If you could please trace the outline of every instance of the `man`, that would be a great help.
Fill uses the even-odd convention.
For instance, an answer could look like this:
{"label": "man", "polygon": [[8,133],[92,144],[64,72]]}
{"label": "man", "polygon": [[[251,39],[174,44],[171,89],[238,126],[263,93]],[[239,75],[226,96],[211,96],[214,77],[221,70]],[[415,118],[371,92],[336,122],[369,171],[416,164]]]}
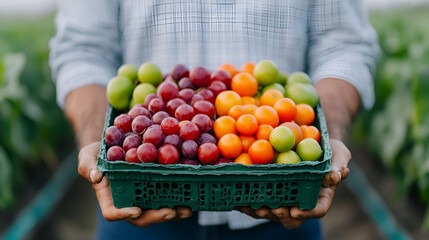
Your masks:
{"label": "man", "polygon": [[[211,236],[215,239],[233,236],[253,239],[290,236],[305,239],[319,239],[321,235],[318,220],[307,220],[323,217],[330,208],[336,185],[350,173],[347,167],[352,156],[343,142],[349,125],[361,102],[364,107],[370,108],[374,100],[372,77],[375,61],[378,51],[376,35],[366,17],[361,0],[306,0],[272,1],[242,0],[184,0],[180,1],[132,0],[60,0],[57,18],[57,34],[51,42],[51,64],[57,87],[58,102],[63,107],[75,130],[81,149],[79,156],[79,174],[93,183],[104,219],[99,219],[99,238],[132,237],[177,238],[196,239]],[[302,212],[297,207],[272,209],[264,208],[256,210],[244,207],[239,210],[254,218],[236,212],[224,213],[203,212],[193,215],[188,207],[144,211],[136,207],[118,209],[113,206],[108,180],[95,168],[107,105],[104,88],[122,63],[140,64],[150,61],[155,63],[166,73],[180,62],[191,68],[201,65],[213,70],[222,63],[232,63],[238,66],[245,62],[257,62],[263,59],[270,59],[287,72],[304,71],[310,74],[317,90],[325,112],[333,155],[332,160],[332,171],[326,175],[316,208]]]}

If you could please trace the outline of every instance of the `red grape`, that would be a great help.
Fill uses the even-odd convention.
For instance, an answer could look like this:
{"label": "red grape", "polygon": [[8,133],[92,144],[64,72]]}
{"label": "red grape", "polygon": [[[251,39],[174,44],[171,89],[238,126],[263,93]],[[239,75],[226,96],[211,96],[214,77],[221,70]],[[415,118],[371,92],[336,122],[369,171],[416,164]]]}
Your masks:
{"label": "red grape", "polygon": [[144,132],[143,137],[143,142],[146,143],[150,143],[154,144],[157,148],[161,146],[163,142],[164,138],[164,135],[161,129],[162,128],[154,127],[153,128],[154,124],[152,127],[150,127]]}
{"label": "red grape", "polygon": [[113,146],[109,148],[107,152],[107,160],[110,161],[118,161],[125,160],[125,153],[124,149],[119,146]]}
{"label": "red grape", "polygon": [[173,69],[171,73],[172,78],[177,81],[185,77],[189,77],[189,72],[188,68],[185,65],[181,64],[177,64]]}
{"label": "red grape", "polygon": [[196,141],[199,146],[205,143],[212,143],[217,144],[217,142],[216,138],[212,135],[208,133],[203,133],[198,139],[197,141]]}
{"label": "red grape", "polygon": [[142,134],[148,127],[152,125],[152,121],[146,116],[140,116],[142,115],[135,117],[132,123],[132,131],[138,134]]}
{"label": "red grape", "polygon": [[161,123],[161,128],[164,134],[167,135],[173,134],[177,134],[179,130],[179,121],[176,119],[172,117],[166,117],[168,118],[164,118]]}
{"label": "red grape", "polygon": [[125,133],[132,131],[131,126],[131,124],[133,120],[133,118],[127,114],[121,114],[115,118],[114,121],[114,126],[118,127],[120,129]]}
{"label": "red grape", "polygon": [[152,100],[156,98],[159,98],[159,96],[154,93],[149,93],[151,94],[148,94],[145,98],[143,105],[146,108],[148,108],[149,105]]}
{"label": "red grape", "polygon": [[188,77],[183,77],[185,78],[181,78],[178,84],[179,88],[182,89],[192,89],[192,90],[196,89],[196,87],[191,81]]}
{"label": "red grape", "polygon": [[117,146],[122,145],[122,144],[124,137],[124,133],[122,130],[115,126],[111,126],[105,130],[105,141],[108,147],[109,146]]}
{"label": "red grape", "polygon": [[144,163],[152,163],[156,161],[157,157],[157,150],[156,146],[150,143],[142,143],[137,149],[137,155],[139,160]]}
{"label": "red grape", "polygon": [[136,148],[140,145],[142,144],[142,140],[140,136],[138,135],[130,135],[126,137],[123,142],[123,149],[127,152],[129,149]]}
{"label": "red grape", "polygon": [[198,66],[191,70],[190,75],[189,77],[192,83],[198,87],[205,87],[209,85],[210,81],[210,75],[209,71],[205,68],[201,66]]}
{"label": "red grape", "polygon": [[160,111],[156,113],[155,113],[152,118],[152,122],[155,124],[161,124],[161,122],[166,118],[171,116],[166,112],[164,111]]}
{"label": "red grape", "polygon": [[198,145],[195,141],[191,140],[187,140],[183,142],[181,148],[181,152],[184,157],[190,159],[195,159],[197,156],[198,149]]}
{"label": "red grape", "polygon": [[168,114],[173,117],[174,117],[175,112],[178,107],[186,103],[183,99],[179,98],[175,98],[167,102],[166,106]]}
{"label": "red grape", "polygon": [[203,99],[208,101],[212,103],[216,102],[215,101],[215,96],[212,91],[211,91],[207,89],[203,89],[197,93],[197,95],[201,95],[203,98]]}
{"label": "red grape", "polygon": [[220,92],[228,90],[227,89],[227,88],[225,84],[223,82],[219,81],[214,81],[206,88],[211,91],[212,91],[212,92],[215,96],[216,97]]}
{"label": "red grape", "polygon": [[194,109],[196,114],[203,114],[207,115],[210,119],[213,119],[215,116],[215,108],[213,104],[208,101],[204,100],[201,100],[194,103],[193,106]]}
{"label": "red grape", "polygon": [[218,70],[214,72],[213,72],[210,77],[211,78],[211,82],[216,81],[220,81],[224,83],[227,88],[230,88],[232,78],[229,72],[228,72],[224,70]]}
{"label": "red grape", "polygon": [[179,91],[178,95],[180,99],[183,99],[186,103],[190,102],[190,101],[194,95],[194,90],[190,89],[183,89]]}
{"label": "red grape", "polygon": [[174,82],[166,81],[164,81],[158,86],[157,91],[157,95],[161,97],[161,98],[164,102],[168,102],[170,100],[178,97],[179,88],[178,87]]}
{"label": "red grape", "polygon": [[219,156],[219,151],[218,146],[212,143],[205,143],[201,145],[198,150],[198,157],[201,163],[206,165],[211,164],[213,164],[218,160]]}
{"label": "red grape", "polygon": [[160,111],[165,111],[166,109],[165,103],[164,103],[162,99],[158,98],[154,98],[149,104],[148,108],[151,114],[154,114]]}
{"label": "red grape", "polygon": [[144,107],[140,107],[136,106],[138,107],[133,107],[128,113],[132,118],[136,118],[136,117],[141,115],[143,116],[147,116],[145,117],[151,118],[151,115],[148,109]]}
{"label": "red grape", "polygon": [[175,118],[179,120],[180,121],[187,120],[191,120],[195,114],[194,108],[191,106],[187,104],[183,104],[176,109],[175,114]]}
{"label": "red grape", "polygon": [[187,121],[189,122],[184,122],[180,127],[179,131],[179,135],[182,140],[194,140],[194,141],[199,137],[200,133],[198,127],[193,122]]}
{"label": "red grape", "polygon": [[126,152],[125,159],[127,162],[134,163],[140,163],[142,162],[138,159],[137,152],[137,148],[132,148],[130,149]]}
{"label": "red grape", "polygon": [[176,164],[179,162],[180,158],[179,151],[172,145],[168,144],[159,148],[158,152],[158,156],[157,158],[159,163],[162,164],[166,165],[169,164]]}
{"label": "red grape", "polygon": [[200,133],[206,133],[211,131],[212,129],[212,121],[207,115],[203,114],[198,114],[194,116],[191,121],[196,124],[199,129]]}
{"label": "red grape", "polygon": [[190,106],[191,105],[193,106],[196,102],[200,101],[205,100],[203,96],[197,94],[193,96],[190,102]]}
{"label": "red grape", "polygon": [[166,144],[170,144],[174,146],[179,149],[181,147],[182,141],[179,136],[180,135],[174,134],[170,134],[172,135],[167,135],[164,139],[164,140],[163,144],[166,145]]}

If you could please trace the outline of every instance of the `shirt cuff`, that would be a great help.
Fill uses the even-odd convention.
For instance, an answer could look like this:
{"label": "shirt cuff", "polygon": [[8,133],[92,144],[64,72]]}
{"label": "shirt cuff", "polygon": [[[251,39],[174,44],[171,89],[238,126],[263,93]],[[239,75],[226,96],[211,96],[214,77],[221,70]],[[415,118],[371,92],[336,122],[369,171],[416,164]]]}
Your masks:
{"label": "shirt cuff", "polygon": [[360,96],[362,104],[365,109],[370,109],[373,105],[375,100],[373,78],[368,66],[364,65],[360,66],[354,62],[347,60],[333,60],[335,61],[330,61],[320,67],[310,74],[311,78],[314,84],[321,80],[325,78],[335,78],[344,80],[348,82],[354,86],[357,90]]}
{"label": "shirt cuff", "polygon": [[58,72],[56,84],[57,86],[57,102],[60,107],[64,110],[65,99],[70,92],[80,87],[87,85],[94,84],[98,84],[106,87],[108,83],[116,74],[111,70],[101,66],[94,64],[88,64],[71,63],[65,66]]}

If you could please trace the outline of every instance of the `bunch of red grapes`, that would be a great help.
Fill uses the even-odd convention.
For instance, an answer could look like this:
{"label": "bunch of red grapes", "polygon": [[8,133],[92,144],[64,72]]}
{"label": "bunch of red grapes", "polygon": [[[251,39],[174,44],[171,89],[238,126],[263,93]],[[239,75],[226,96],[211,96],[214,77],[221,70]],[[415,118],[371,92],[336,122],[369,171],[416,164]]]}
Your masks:
{"label": "bunch of red grapes", "polygon": [[232,162],[232,160],[219,157],[219,150],[217,146],[217,140],[213,133],[213,122],[215,118],[215,111],[214,102],[217,94],[228,89],[231,83],[231,76],[228,72],[221,70],[211,73],[203,67],[197,67],[190,71],[182,64],[175,66],[172,72],[165,77],[163,82],[157,87],[157,93],[147,95],[143,104],[136,104],[126,113],[117,116],[114,120],[114,125],[105,130],[105,140],[108,147],[107,156],[108,161],[125,161],[134,163],[187,164],[196,165],[200,164],[209,165],[216,165],[220,163]]}

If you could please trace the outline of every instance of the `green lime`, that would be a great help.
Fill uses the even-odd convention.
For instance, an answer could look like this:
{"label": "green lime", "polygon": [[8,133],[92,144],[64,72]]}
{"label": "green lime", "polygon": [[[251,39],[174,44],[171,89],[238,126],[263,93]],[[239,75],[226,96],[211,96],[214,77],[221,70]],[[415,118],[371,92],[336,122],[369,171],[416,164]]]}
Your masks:
{"label": "green lime", "polygon": [[133,104],[139,103],[143,104],[146,97],[148,95],[151,93],[156,93],[156,89],[152,84],[146,83],[139,83],[135,88],[133,92],[133,96],[132,98]]}
{"label": "green lime", "polygon": [[136,65],[130,64],[123,64],[118,70],[117,74],[118,76],[122,76],[126,77],[132,81],[133,83],[137,78],[138,68]]}
{"label": "green lime", "polygon": [[298,83],[311,84],[311,81],[310,76],[303,72],[295,72],[290,75],[289,76],[287,81],[287,85],[291,85],[295,83]]}
{"label": "green lime", "polygon": [[142,64],[138,70],[138,78],[141,83],[149,83],[155,86],[159,85],[163,80],[163,78],[161,70],[154,64],[149,62],[149,63]]}
{"label": "green lime", "polygon": [[277,67],[275,63],[269,60],[262,60],[256,64],[254,69],[253,74],[256,79],[257,80],[259,85],[264,86],[277,82],[278,72],[278,71]]}
{"label": "green lime", "polygon": [[313,85],[309,84],[299,83],[295,83],[293,84],[289,84],[286,88],[286,96],[290,98],[297,104],[301,103],[305,103],[309,105],[314,108],[316,105],[319,99],[317,93],[317,92]]}
{"label": "green lime", "polygon": [[110,80],[107,86],[106,93],[107,98],[110,104],[116,109],[121,110],[125,110],[129,106],[129,102],[133,91],[134,86],[131,80],[130,80],[126,77],[121,76],[117,76]]}

